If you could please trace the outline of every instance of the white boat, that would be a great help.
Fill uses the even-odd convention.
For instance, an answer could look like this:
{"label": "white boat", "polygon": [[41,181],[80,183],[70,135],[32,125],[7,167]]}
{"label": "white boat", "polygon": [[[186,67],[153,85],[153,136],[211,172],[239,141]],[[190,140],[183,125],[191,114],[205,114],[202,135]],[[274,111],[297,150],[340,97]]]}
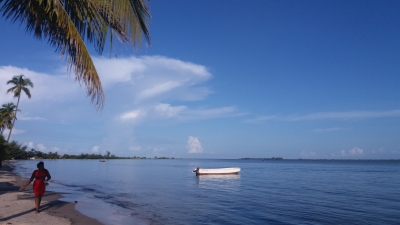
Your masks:
{"label": "white boat", "polygon": [[206,169],[202,169],[198,167],[197,169],[192,172],[195,172],[197,176],[200,175],[227,175],[238,174],[240,170],[241,169],[237,167],[231,168],[222,168]]}
{"label": "white boat", "polygon": [[106,162],[106,159],[101,159],[100,162]]}

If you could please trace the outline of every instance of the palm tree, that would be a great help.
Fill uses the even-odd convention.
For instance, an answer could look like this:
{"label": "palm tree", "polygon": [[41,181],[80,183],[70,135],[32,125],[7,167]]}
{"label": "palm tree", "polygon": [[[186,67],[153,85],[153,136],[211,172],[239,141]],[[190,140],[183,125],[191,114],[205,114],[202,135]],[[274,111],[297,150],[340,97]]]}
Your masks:
{"label": "palm tree", "polygon": [[85,41],[94,45],[96,51],[100,54],[103,52],[107,39],[111,42],[110,50],[115,39],[124,44],[130,44],[134,46],[141,43],[143,34],[149,44],[150,42],[150,36],[147,23],[151,16],[148,7],[148,0],[0,0],[0,11],[6,19],[10,19],[14,22],[18,21],[26,25],[26,30],[34,35],[37,39],[47,39],[47,42],[63,55],[67,54],[68,70],[74,69],[76,80],[84,84],[87,90],[87,95],[91,97],[91,101],[100,109],[104,106],[104,102],[105,98],[100,79],[98,75],[88,50],[85,45]]}
{"label": "palm tree", "polygon": [[13,84],[14,86],[8,89],[6,93],[13,92],[14,96],[14,97],[18,97],[15,113],[15,118],[14,116],[13,121],[7,140],[7,142],[9,141],[12,131],[13,128],[15,123],[17,111],[18,111],[18,107],[22,91],[29,97],[27,98],[31,98],[31,96],[30,91],[27,86],[29,86],[33,88],[33,83],[29,80],[31,79],[23,79],[24,75],[20,75],[18,76],[14,76],[11,80],[7,81],[7,84]]}
{"label": "palm tree", "polygon": [[7,155],[8,143],[7,143],[2,135],[0,135],[0,167],[2,167],[2,161],[6,159]]}
{"label": "palm tree", "polygon": [[16,106],[12,103],[2,104],[2,108],[0,108],[0,134],[1,136],[6,128],[11,129],[13,125],[13,120],[16,119]]}

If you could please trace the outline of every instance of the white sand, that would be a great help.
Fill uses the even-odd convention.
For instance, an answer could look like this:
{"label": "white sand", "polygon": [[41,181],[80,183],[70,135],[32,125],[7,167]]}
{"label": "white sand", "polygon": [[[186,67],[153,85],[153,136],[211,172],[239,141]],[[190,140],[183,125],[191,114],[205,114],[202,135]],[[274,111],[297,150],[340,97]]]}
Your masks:
{"label": "white sand", "polygon": [[[8,171],[0,170],[0,225],[11,225],[25,225],[38,224],[42,225],[46,224],[59,225],[67,225],[71,224],[70,219],[49,215],[46,211],[36,214],[34,209],[35,207],[33,194],[29,193],[16,191],[17,187],[17,180],[15,176],[11,175]],[[42,200],[41,206],[48,205],[48,202]]]}

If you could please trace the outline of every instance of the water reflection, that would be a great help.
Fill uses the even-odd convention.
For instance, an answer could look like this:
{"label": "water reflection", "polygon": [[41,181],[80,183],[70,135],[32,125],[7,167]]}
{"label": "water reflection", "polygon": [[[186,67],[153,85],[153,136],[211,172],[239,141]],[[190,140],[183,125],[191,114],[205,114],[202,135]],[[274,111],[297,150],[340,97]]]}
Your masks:
{"label": "water reflection", "polygon": [[204,181],[211,180],[219,180],[217,181],[226,180],[236,180],[240,179],[240,175],[236,174],[231,174],[233,175],[205,175],[195,176],[200,180]]}
{"label": "water reflection", "polygon": [[239,191],[240,187],[240,175],[204,175],[200,176],[194,176],[197,181],[197,186],[202,189],[225,191],[234,192]]}

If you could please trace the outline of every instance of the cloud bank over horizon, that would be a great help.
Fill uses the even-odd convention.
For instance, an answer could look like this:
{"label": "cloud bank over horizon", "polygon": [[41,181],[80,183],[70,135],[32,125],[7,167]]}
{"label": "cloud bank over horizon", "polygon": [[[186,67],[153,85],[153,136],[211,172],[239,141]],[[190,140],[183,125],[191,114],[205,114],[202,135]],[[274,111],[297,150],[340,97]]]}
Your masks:
{"label": "cloud bank over horizon", "polygon": [[[353,121],[400,117],[400,110],[367,110],[319,112],[304,114],[277,114],[251,118],[252,112],[244,112],[235,105],[210,105],[206,100],[212,97],[213,91],[208,83],[214,78],[207,67],[190,62],[183,61],[162,56],[145,56],[114,59],[99,57],[93,58],[102,81],[106,96],[106,105],[102,112],[96,112],[90,103],[90,99],[86,97],[85,88],[74,81],[74,76],[67,73],[64,67],[54,68],[54,72],[36,72],[30,69],[11,66],[0,66],[0,96],[1,104],[17,100],[10,94],[6,94],[6,90],[11,86],[5,85],[13,76],[23,74],[33,82],[35,87],[31,89],[32,98],[28,99],[23,93],[21,99],[16,126],[13,131],[12,138],[16,137],[24,143],[42,143],[33,147],[37,149],[72,154],[79,154],[83,152],[100,153],[110,150],[122,155],[131,153],[147,155],[159,154],[187,156],[196,153],[205,153],[202,145],[197,137],[189,136],[185,150],[185,137],[180,137],[179,141],[175,140],[174,146],[162,142],[171,140],[155,137],[143,138],[139,135],[141,128],[177,124],[181,124],[225,118],[232,118],[248,124],[264,124],[268,122],[303,122],[326,121]],[[308,132],[322,135],[330,133],[346,132],[355,128],[346,124],[342,125],[333,124],[323,128],[305,128]],[[334,157],[339,156],[352,158],[367,155],[370,151],[351,149],[330,155]],[[300,156],[306,158],[325,157],[317,151],[301,151]],[[389,153],[398,150],[392,150],[385,153]]]}
{"label": "cloud bank over horizon", "polygon": [[[86,144],[82,143],[80,150],[99,153],[104,147],[110,147],[112,143],[117,144],[119,139],[125,136],[115,134],[127,129],[133,129],[140,124],[157,121],[173,121],[200,120],[236,116],[240,115],[235,106],[203,107],[200,103],[214,92],[206,85],[213,77],[207,68],[201,65],[161,56],[145,56],[114,59],[99,57],[93,58],[104,88],[106,96],[106,104],[100,116],[90,105],[90,99],[86,97],[85,88],[74,81],[73,74],[62,73],[64,68],[55,68],[53,73],[36,72],[30,69],[11,66],[0,66],[0,93],[0,97],[2,104],[16,101],[11,94],[6,94],[6,90],[10,87],[5,83],[16,75],[23,74],[34,83],[34,88],[30,88],[32,99],[28,98],[22,94],[16,127],[27,127],[23,129],[14,128],[13,135],[23,138],[25,143],[43,142],[35,148],[42,150],[49,150],[46,145],[51,146],[64,152],[73,151],[78,144],[61,146],[55,143],[46,143],[41,140],[43,136],[32,139],[32,126],[39,126],[36,124],[60,124],[56,127],[76,127],[82,120],[86,123],[93,119],[101,124],[103,138],[96,140],[85,140]],[[127,141],[126,151],[140,151],[144,153],[160,153],[163,148],[159,146],[150,146],[146,148],[133,148],[128,146],[141,146],[132,135],[132,131],[125,134]]]}

